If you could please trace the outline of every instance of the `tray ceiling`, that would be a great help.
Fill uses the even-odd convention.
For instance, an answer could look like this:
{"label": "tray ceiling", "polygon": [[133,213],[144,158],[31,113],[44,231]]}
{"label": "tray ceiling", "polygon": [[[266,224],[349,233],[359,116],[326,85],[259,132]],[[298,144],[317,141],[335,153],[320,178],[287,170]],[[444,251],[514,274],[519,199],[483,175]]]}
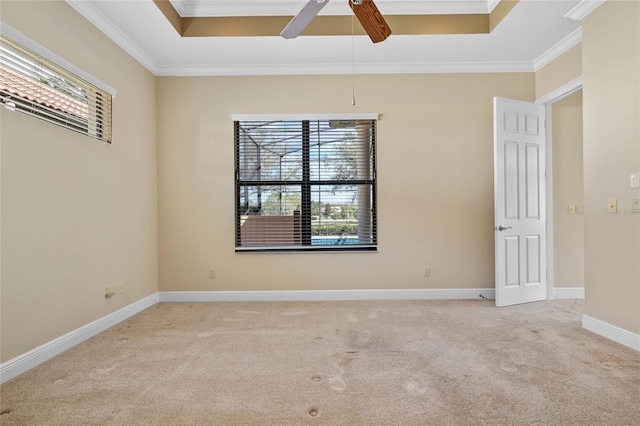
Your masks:
{"label": "tray ceiling", "polygon": [[[494,30],[487,34],[456,34],[392,35],[382,43],[372,44],[368,37],[360,35],[304,36],[289,40],[276,36],[257,36],[182,37],[152,0],[67,0],[67,2],[156,75],[260,75],[283,74],[344,74],[359,73],[490,72],[533,72],[581,40],[580,21],[570,18],[568,14],[585,2],[577,0],[520,0]],[[181,18],[245,16],[294,16],[308,0],[169,0]],[[496,6],[497,0],[486,0],[375,0],[383,15],[428,15],[489,14]],[[347,0],[332,0],[322,11],[323,15],[351,15]]]}

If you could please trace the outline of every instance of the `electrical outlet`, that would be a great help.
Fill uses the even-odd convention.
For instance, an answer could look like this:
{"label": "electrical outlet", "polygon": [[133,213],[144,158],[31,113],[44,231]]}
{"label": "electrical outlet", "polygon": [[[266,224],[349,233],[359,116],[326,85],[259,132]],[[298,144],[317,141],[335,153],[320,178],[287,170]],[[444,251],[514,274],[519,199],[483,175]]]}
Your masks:
{"label": "electrical outlet", "polygon": [[105,298],[110,298],[114,296],[115,294],[113,287],[106,287],[105,290]]}
{"label": "electrical outlet", "polygon": [[430,267],[426,267],[424,270],[424,277],[430,277],[431,274]]}
{"label": "electrical outlet", "polygon": [[216,277],[216,273],[214,269],[210,269],[212,270],[209,270],[209,279],[215,279]]}
{"label": "electrical outlet", "polygon": [[121,282],[119,282],[116,287],[116,293],[119,294],[123,294],[124,290],[124,284]]}
{"label": "electrical outlet", "polygon": [[608,202],[608,212],[611,213],[616,213],[617,211],[617,199],[609,199]]}
{"label": "electrical outlet", "polygon": [[631,211],[635,213],[640,212],[640,199],[632,199],[632,202]]}

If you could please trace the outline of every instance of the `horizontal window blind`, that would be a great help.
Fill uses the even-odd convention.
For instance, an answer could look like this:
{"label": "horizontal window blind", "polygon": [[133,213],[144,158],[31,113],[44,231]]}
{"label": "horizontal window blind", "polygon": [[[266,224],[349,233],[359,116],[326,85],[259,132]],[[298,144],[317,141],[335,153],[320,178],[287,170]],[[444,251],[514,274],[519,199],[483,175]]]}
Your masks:
{"label": "horizontal window blind", "polygon": [[375,164],[376,120],[249,120],[235,121],[236,251],[277,250],[375,250],[377,243],[376,212],[376,168]]}
{"label": "horizontal window blind", "polygon": [[61,67],[15,42],[1,34],[0,39],[0,106],[29,115],[89,136],[107,143],[111,143],[112,133],[112,95],[100,89]]}

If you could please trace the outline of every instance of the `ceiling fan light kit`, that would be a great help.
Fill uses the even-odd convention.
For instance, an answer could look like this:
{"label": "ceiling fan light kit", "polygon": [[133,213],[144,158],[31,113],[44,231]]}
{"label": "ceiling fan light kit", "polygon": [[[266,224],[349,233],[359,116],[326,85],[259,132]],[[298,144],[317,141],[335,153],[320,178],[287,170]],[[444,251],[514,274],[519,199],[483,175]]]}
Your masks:
{"label": "ceiling fan light kit", "polygon": [[[350,8],[368,35],[374,44],[383,41],[391,34],[391,30],[373,0],[348,0]],[[310,0],[303,8],[289,23],[280,34],[284,38],[289,39],[294,38],[301,34],[308,25],[327,4],[330,0]]]}

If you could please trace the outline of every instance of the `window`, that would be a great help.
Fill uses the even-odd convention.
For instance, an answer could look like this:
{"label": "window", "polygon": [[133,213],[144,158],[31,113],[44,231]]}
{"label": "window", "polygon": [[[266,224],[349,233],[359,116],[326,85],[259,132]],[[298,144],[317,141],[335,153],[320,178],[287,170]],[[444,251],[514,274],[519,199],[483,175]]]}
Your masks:
{"label": "window", "polygon": [[376,119],[344,117],[335,119],[264,119],[239,119],[235,121],[235,143],[236,251],[329,251],[377,250],[376,208]]}
{"label": "window", "polygon": [[73,73],[7,37],[3,34],[0,38],[0,106],[23,113],[89,136],[107,143],[111,143],[111,113],[112,95],[79,77]]}

